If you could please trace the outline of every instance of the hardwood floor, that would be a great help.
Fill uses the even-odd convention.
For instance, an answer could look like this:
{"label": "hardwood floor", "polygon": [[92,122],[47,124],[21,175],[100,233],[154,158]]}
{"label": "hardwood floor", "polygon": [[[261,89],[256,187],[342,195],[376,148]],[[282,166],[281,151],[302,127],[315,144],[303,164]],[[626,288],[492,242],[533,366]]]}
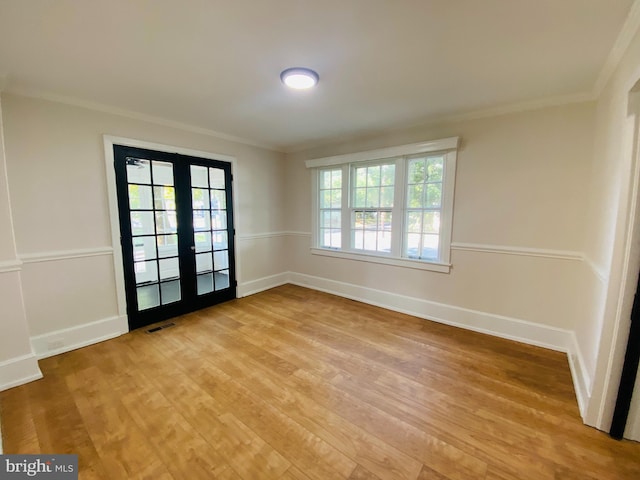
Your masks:
{"label": "hardwood floor", "polygon": [[363,480],[380,479],[458,480],[631,479],[640,479],[640,443],[612,441],[607,435],[581,424],[567,362],[563,354],[442,325],[295,286],[288,285],[175,319],[176,326],[150,334],[139,330],[115,339],[41,361],[44,379],[0,393],[0,403],[5,453],[79,453],[81,479],[211,479]]}

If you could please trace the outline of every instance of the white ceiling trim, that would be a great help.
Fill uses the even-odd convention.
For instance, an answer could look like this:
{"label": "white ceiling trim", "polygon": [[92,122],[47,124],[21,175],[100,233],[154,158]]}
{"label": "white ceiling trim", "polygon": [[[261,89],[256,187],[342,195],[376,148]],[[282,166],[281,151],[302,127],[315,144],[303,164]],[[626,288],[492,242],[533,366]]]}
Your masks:
{"label": "white ceiling trim", "polygon": [[81,99],[28,88],[16,87],[8,87],[3,91],[3,78],[6,85],[6,77],[0,77],[0,92],[5,91],[12,94],[55,102],[111,114],[173,128],[181,130],[213,137],[224,140],[265,149],[282,153],[282,150],[271,144],[267,144],[217,131],[156,116],[141,113],[117,107]]}
{"label": "white ceiling trim", "polygon": [[621,30],[606,60],[594,86],[594,97],[599,97],[617,67],[633,38],[640,28],[640,0],[635,0],[631,7]]}

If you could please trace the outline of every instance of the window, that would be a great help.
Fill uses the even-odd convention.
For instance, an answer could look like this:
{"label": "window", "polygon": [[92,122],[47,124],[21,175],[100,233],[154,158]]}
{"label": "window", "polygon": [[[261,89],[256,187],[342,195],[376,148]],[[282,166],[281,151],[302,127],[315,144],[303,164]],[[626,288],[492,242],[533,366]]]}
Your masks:
{"label": "window", "polygon": [[307,161],[307,167],[314,169],[314,237],[312,253],[445,272],[449,267],[455,168],[458,141],[458,137]]}

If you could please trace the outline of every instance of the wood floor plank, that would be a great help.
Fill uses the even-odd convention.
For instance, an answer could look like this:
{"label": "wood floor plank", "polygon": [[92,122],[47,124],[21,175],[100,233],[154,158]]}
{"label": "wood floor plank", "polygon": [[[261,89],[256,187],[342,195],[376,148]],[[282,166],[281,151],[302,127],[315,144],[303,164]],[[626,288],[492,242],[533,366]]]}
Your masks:
{"label": "wood floor plank", "polygon": [[638,480],[640,476],[640,443],[614,441],[606,435],[582,424],[577,407],[566,355],[431,322],[292,285],[287,285],[174,319],[175,326],[150,334],[141,329],[118,338],[40,361],[44,379],[0,393],[0,409],[5,453],[78,453],[81,479],[189,478],[315,480],[528,480],[585,479]]}

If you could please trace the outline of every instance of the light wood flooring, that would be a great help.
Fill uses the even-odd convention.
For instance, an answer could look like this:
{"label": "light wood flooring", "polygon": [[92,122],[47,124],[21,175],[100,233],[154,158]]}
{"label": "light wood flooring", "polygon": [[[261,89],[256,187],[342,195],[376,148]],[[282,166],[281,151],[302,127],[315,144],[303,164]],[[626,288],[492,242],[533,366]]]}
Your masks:
{"label": "light wood flooring", "polygon": [[295,286],[288,285],[178,318],[175,326],[150,334],[140,329],[122,337],[41,361],[44,379],[0,393],[0,403],[5,453],[79,453],[81,479],[282,479],[293,480],[370,479],[451,480],[640,479],[640,443],[613,441],[608,435],[581,424],[565,355],[442,325]]}

